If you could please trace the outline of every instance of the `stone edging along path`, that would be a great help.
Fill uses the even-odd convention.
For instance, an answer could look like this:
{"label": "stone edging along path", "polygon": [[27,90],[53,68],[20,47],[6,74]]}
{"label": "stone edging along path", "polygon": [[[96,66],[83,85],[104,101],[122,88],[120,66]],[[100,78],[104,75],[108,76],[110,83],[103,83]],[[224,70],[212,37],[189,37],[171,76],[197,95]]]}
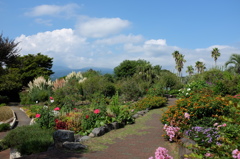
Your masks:
{"label": "stone edging along path", "polygon": [[[126,125],[123,129],[119,129],[113,130],[99,137],[95,137],[90,139],[83,142],[84,145],[88,146],[89,149],[87,153],[81,152],[74,152],[55,150],[34,154],[27,156],[25,156],[21,159],[31,159],[36,158],[41,159],[45,158],[58,159],[111,159],[147,159],[151,156],[154,156],[155,150],[159,147],[164,147],[169,150],[169,154],[175,159],[179,159],[179,146],[175,143],[171,143],[163,138],[162,136],[164,133],[163,129],[163,125],[160,120],[163,110],[167,110],[167,107],[158,109],[154,109],[150,111],[140,118],[137,118],[135,124],[130,125]],[[173,105],[177,99],[169,98],[168,105]]]}

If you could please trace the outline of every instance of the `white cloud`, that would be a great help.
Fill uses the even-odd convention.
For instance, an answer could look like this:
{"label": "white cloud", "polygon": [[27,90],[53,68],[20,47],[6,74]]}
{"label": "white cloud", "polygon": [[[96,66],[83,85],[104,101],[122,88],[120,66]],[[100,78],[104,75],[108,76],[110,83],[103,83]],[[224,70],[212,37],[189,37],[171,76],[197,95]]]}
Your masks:
{"label": "white cloud", "polygon": [[120,35],[109,38],[102,39],[98,40],[95,41],[96,44],[109,45],[119,44],[130,43],[138,43],[143,41],[145,39],[140,35],[133,35],[129,34],[131,35]]}
{"label": "white cloud", "polygon": [[165,46],[166,44],[166,40],[164,39],[160,39],[156,40],[152,39],[147,41],[146,40],[145,45],[160,45]]}
{"label": "white cloud", "polygon": [[[43,54],[54,58],[54,65],[63,65],[72,68],[95,67],[104,67],[113,68],[120,64],[124,60],[134,60],[143,59],[148,61],[154,65],[160,65],[164,69],[176,72],[175,67],[175,62],[171,52],[177,50],[184,55],[187,62],[184,65],[185,68],[190,65],[195,66],[195,61],[203,61],[208,69],[215,65],[211,53],[212,48],[218,47],[221,54],[217,61],[217,65],[224,65],[232,53],[240,53],[240,48],[228,46],[218,45],[211,46],[207,48],[195,49],[186,49],[167,45],[166,39],[156,39],[146,40],[142,35],[125,35],[123,34],[114,36],[110,38],[100,39],[95,40],[85,38],[72,29],[60,29],[51,31],[43,32],[30,36],[22,35],[16,38],[16,42],[20,42],[19,46],[23,55],[30,54],[34,54],[40,52]],[[183,69],[182,73],[185,74],[186,69]]]}
{"label": "white cloud", "polygon": [[36,18],[38,19],[35,19],[35,22],[39,24],[42,24],[48,26],[52,26],[52,22],[51,24],[52,20],[45,20],[40,18]]}
{"label": "white cloud", "polygon": [[79,5],[72,3],[73,4],[68,4],[63,6],[53,5],[43,5],[37,6],[31,9],[30,10],[30,11],[25,13],[26,16],[31,16],[35,17],[40,16],[47,16],[45,15],[52,16],[57,16],[62,14],[66,16],[71,16],[78,7],[79,9]]}
{"label": "white cloud", "polygon": [[81,36],[95,38],[99,38],[106,37],[106,36],[118,33],[122,30],[130,26],[130,22],[126,20],[123,20],[119,18],[92,18],[80,16],[78,23],[76,26],[76,30]]}

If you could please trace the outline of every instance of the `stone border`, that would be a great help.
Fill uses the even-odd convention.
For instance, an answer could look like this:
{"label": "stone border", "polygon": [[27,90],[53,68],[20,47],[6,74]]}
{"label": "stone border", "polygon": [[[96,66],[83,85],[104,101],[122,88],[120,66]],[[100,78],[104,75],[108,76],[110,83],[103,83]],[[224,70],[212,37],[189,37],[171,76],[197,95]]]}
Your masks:
{"label": "stone border", "polygon": [[[94,128],[91,133],[87,136],[79,136],[75,139],[77,143],[78,142],[80,142],[81,143],[85,141],[91,139],[89,138],[97,137],[101,136],[112,130],[116,130],[117,129],[122,128],[127,124],[124,122],[120,123],[116,122],[112,122],[114,123],[106,124],[105,125],[98,128]],[[131,117],[133,117],[135,119],[146,114],[148,111],[149,113],[149,109],[147,109],[145,110],[139,111]]]}

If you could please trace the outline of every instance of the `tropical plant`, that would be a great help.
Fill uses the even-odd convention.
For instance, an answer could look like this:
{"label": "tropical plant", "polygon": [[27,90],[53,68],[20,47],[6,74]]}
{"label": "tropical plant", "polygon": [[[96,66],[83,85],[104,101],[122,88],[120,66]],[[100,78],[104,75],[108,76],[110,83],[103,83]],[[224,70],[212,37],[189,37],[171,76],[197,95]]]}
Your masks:
{"label": "tropical plant", "polygon": [[232,54],[229,59],[225,64],[226,67],[228,67],[228,70],[236,73],[240,74],[240,54]]}
{"label": "tropical plant", "polygon": [[179,53],[179,51],[174,51],[172,54],[175,59],[176,64],[175,68],[177,69],[179,77],[180,75],[181,77],[181,73],[184,63],[187,61],[184,59],[184,55]]}
{"label": "tropical plant", "polygon": [[187,67],[186,73],[189,73],[189,76],[192,76],[194,72],[194,69],[192,65],[188,66]]}
{"label": "tropical plant", "polygon": [[198,73],[203,73],[206,68],[204,63],[200,61],[198,61],[195,63],[195,67]]}
{"label": "tropical plant", "polygon": [[219,56],[220,58],[221,53],[220,53],[218,48],[213,48],[212,52],[211,53],[212,58],[214,58],[215,64],[216,67],[216,63]]}

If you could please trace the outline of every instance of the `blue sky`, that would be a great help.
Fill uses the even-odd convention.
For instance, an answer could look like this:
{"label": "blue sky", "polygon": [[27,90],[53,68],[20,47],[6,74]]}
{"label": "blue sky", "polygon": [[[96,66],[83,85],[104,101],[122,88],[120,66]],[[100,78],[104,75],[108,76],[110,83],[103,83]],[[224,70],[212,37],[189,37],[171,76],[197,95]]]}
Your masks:
{"label": "blue sky", "polygon": [[60,65],[72,68],[95,67],[102,67],[113,68],[120,64],[124,59],[133,60],[144,59],[151,62],[154,65],[161,65],[163,69],[168,69],[175,72],[175,63],[171,53],[176,50],[185,55],[186,62],[184,66],[195,65],[195,61],[203,61],[209,69],[214,65],[214,61],[211,57],[211,50],[215,47],[219,48],[221,55],[217,62],[219,66],[223,65],[229,58],[232,53],[240,53],[240,0],[185,0],[181,1],[177,0],[154,0],[148,1],[138,0],[84,0],[67,0],[63,1],[57,0],[44,0],[38,1],[26,0],[22,1],[16,0],[0,0],[0,19],[1,17],[0,30],[5,36],[20,42],[21,55],[41,53],[54,58],[54,65]]}

